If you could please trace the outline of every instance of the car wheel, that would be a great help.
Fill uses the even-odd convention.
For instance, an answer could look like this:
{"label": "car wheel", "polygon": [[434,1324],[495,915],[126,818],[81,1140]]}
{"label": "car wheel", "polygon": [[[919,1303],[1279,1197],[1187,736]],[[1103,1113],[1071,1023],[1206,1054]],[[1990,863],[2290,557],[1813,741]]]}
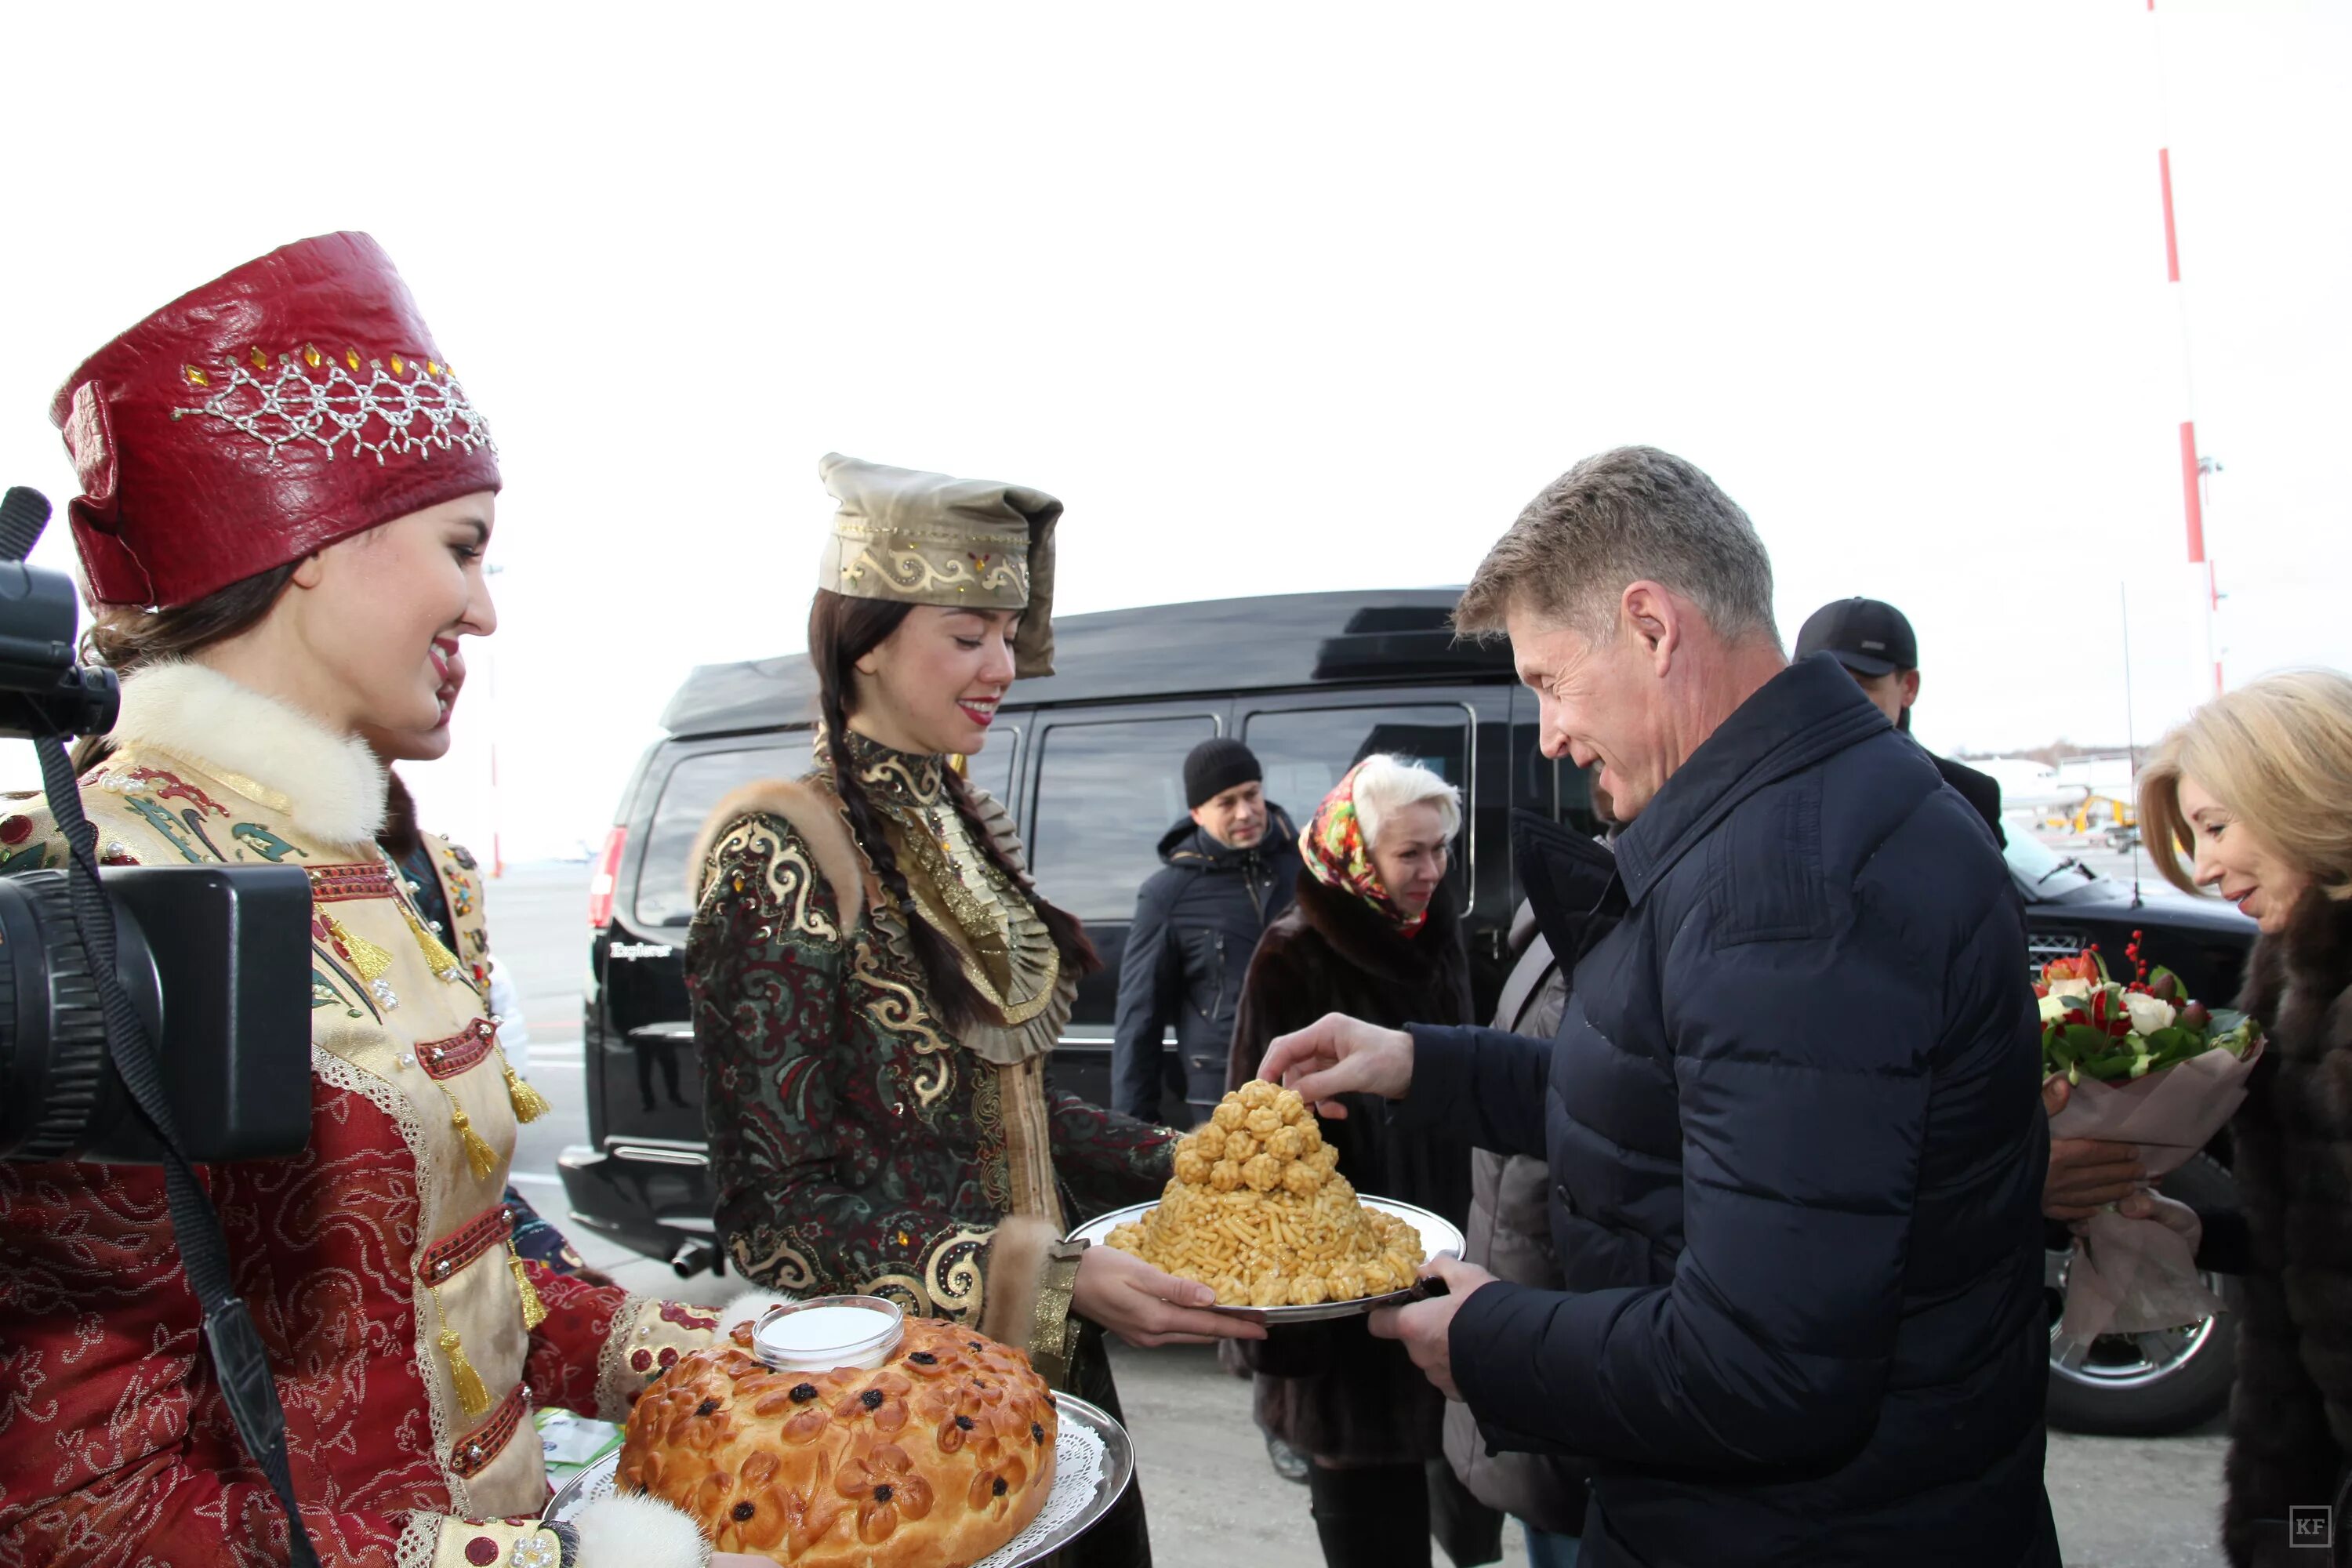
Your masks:
{"label": "car wheel", "polygon": [[[2103,1335],[2087,1347],[2062,1347],[2057,1326],[2069,1253],[2049,1252],[2045,1278],[2051,1301],[2052,1347],[2046,1416],[2051,1426],[2079,1433],[2117,1436],[2157,1436],[2182,1431],[2210,1420],[2226,1406],[2234,1376],[2234,1313],[2225,1312],[2198,1323],[2156,1332]],[[2201,1210],[2233,1208],[2237,1204],[2234,1183],[2224,1167],[2200,1153],[2159,1184],[2160,1192]],[[2202,1276],[2208,1288],[2234,1307],[2237,1285],[2231,1277],[2210,1272]]]}

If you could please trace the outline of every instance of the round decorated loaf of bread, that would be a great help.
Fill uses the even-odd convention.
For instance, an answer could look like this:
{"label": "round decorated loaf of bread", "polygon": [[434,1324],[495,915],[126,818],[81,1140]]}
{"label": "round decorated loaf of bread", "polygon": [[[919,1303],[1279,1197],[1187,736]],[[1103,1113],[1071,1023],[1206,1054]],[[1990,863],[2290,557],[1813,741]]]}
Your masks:
{"label": "round decorated loaf of bread", "polygon": [[629,1417],[616,1477],[620,1490],[648,1493],[695,1516],[717,1551],[761,1553],[797,1568],[961,1568],[999,1551],[1037,1514],[1052,1487],[1057,1431],[1052,1392],[1024,1354],[943,1320],[911,1320],[884,1366],[819,1373],[776,1371],[751,1352],[751,1327],[737,1327],[731,1341],[684,1356],[641,1396]]}

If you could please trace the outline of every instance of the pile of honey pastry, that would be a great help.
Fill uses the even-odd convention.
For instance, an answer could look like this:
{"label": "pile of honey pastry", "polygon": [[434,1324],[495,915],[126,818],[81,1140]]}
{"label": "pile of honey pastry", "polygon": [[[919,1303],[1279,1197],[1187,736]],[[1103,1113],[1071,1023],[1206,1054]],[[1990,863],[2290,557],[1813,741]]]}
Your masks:
{"label": "pile of honey pastry", "polygon": [[1225,1096],[1210,1121],[1177,1143],[1173,1174],[1158,1204],[1140,1219],[1114,1228],[1107,1242],[1160,1268],[1212,1286],[1222,1307],[1311,1306],[1386,1294],[1411,1286],[1424,1258],[1419,1234],[1408,1222],[1361,1205],[1351,1184],[1336,1172],[1337,1150],[1324,1142],[1312,1113],[1297,1092],[1257,1079]]}

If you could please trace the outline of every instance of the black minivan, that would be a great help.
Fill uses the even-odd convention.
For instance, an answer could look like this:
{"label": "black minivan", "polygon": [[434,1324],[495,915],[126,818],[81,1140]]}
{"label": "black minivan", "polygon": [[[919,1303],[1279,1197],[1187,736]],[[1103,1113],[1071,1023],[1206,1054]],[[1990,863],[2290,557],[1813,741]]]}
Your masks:
{"label": "black minivan", "polygon": [[[1468,808],[1450,877],[1466,915],[1477,1016],[1488,1016],[1516,956],[1509,935],[1521,892],[1509,857],[1509,814],[1528,809],[1589,833],[1594,825],[1584,774],[1540,754],[1535,695],[1517,684],[1507,646],[1457,641],[1447,625],[1455,589],[1309,593],[1148,607],[1056,618],[1056,675],[1013,686],[969,776],[1005,803],[1023,834],[1038,886],[1087,923],[1106,967],[1085,983],[1051,1067],[1056,1086],[1107,1104],[1118,960],[1139,886],[1158,867],[1156,843],[1184,813],[1180,765],[1197,742],[1218,733],[1243,738],[1262,760],[1268,796],[1301,822],[1353,762],[1376,750],[1412,757],[1460,787]],[[688,1272],[719,1268],[700,1109],[700,1074],[684,989],[682,946],[690,917],[688,857],[707,815],[726,792],[751,779],[807,772],[816,691],[805,658],[798,655],[696,669],[673,700],[625,793],[591,884],[592,946],[583,1048],[590,1146],[566,1150],[560,1163],[573,1222]],[[2172,900],[2147,900],[2012,830],[2007,860],[2026,904],[2036,960],[2095,942],[2118,956],[2135,929],[2197,996],[2231,997],[2253,926],[2235,911]],[[2126,1389],[2147,1402],[2171,1371],[2152,1352],[2126,1365],[2066,1368],[2079,1395],[2109,1407]],[[2220,1361],[2203,1338],[2179,1360]]]}

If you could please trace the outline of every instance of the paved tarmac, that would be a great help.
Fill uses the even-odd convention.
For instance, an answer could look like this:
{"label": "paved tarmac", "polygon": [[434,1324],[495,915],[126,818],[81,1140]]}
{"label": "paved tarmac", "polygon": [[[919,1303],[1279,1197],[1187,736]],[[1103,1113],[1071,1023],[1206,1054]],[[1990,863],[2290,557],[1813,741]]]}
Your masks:
{"label": "paved tarmac", "polygon": [[[1304,1489],[1274,1477],[1250,1418],[1247,1384],[1223,1373],[1206,1350],[1136,1352],[1120,1349],[1116,1361],[1150,1512],[1156,1560],[1164,1568],[1308,1568],[1320,1563]],[[2066,1561],[2074,1568],[2217,1568],[2225,1562],[2215,1542],[2224,1438],[2211,1428],[2160,1440],[2111,1439],[2053,1433],[2045,1477]],[[521,989],[531,1038],[530,1077],[555,1105],[555,1113],[521,1131],[515,1176],[521,1192],[560,1224],[563,1205],[554,1161],[562,1146],[586,1141],[585,1116],[581,1105],[580,1011],[589,933],[585,920],[586,866],[515,866],[489,887],[490,930],[496,950]],[[600,1242],[575,1226],[567,1230],[589,1258],[633,1289],[703,1301],[721,1300],[741,1283],[705,1274],[683,1282],[662,1264]],[[1506,1563],[1525,1562],[1515,1527],[1507,1543]]]}

